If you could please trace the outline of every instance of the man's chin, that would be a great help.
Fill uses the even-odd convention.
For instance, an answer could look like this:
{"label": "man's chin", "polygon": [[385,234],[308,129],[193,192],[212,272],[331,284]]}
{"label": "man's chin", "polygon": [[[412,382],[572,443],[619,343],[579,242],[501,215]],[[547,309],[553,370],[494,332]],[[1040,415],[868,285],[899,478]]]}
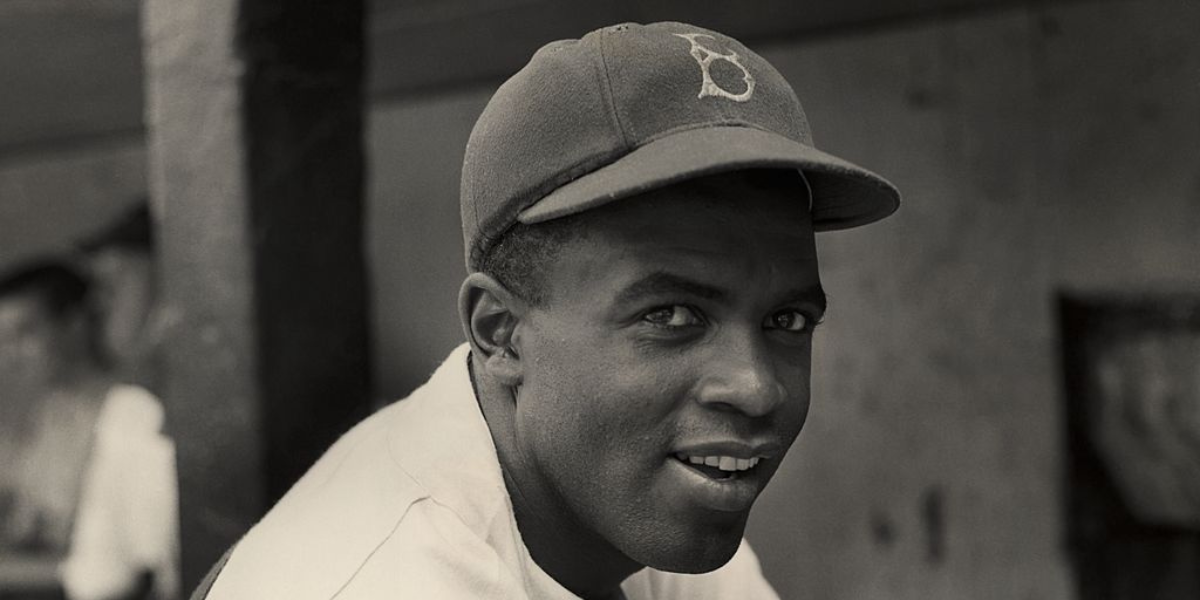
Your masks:
{"label": "man's chin", "polygon": [[717,534],[685,536],[686,541],[675,538],[671,541],[649,548],[643,548],[639,556],[630,556],[636,561],[646,566],[660,571],[693,574],[707,573],[723,566],[734,556],[740,545],[744,528],[744,522],[741,526]]}

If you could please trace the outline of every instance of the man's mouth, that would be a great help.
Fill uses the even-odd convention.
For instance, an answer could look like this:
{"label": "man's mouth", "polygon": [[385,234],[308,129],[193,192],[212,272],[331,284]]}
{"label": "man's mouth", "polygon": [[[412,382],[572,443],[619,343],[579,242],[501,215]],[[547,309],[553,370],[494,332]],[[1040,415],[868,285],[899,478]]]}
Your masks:
{"label": "man's mouth", "polygon": [[760,457],[745,458],[747,459],[718,455],[707,455],[701,456],[676,453],[675,458],[687,466],[712,479],[722,480],[738,478],[752,471],[761,461]]}
{"label": "man's mouth", "polygon": [[774,459],[782,452],[780,444],[765,440],[720,439],[722,440],[692,441],[681,444],[669,455],[668,466],[673,461],[679,468],[667,468],[670,479],[677,484],[676,489],[691,502],[706,509],[729,513],[744,513],[749,510],[768,478],[770,472],[761,470],[774,465]]}

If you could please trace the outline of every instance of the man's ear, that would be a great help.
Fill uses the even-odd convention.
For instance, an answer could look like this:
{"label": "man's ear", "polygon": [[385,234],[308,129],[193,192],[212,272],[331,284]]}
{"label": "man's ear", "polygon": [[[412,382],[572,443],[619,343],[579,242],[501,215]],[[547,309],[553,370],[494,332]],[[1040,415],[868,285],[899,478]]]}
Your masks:
{"label": "man's ear", "polygon": [[520,357],[517,351],[514,337],[517,327],[529,307],[492,276],[477,272],[469,275],[462,284],[459,296],[459,313],[465,334],[475,356],[482,364],[485,372],[507,386],[515,386],[521,383],[522,375]]}

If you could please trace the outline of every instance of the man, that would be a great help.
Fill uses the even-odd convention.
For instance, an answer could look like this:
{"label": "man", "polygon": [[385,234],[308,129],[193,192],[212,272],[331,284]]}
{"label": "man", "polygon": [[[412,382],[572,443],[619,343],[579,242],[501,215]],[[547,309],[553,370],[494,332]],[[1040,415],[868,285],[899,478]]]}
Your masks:
{"label": "man", "polygon": [[66,262],[45,259],[21,266],[0,279],[0,370],[23,380],[21,402],[31,407],[4,463],[14,471],[10,481],[12,498],[7,514],[0,516],[0,548],[61,559],[58,581],[69,600],[116,600],[175,597],[176,512],[174,453],[172,443],[161,434],[162,409],[156,398],[141,388],[116,384],[97,356],[98,331],[89,301],[87,280]]}
{"label": "man", "polygon": [[0,279],[0,372],[4,386],[5,404],[19,408],[4,425],[5,451],[2,456],[13,501],[0,536],[5,545],[35,552],[65,552],[88,450],[90,424],[94,421],[107,381],[89,346],[90,321],[85,302],[87,286],[81,276],[63,265],[47,262],[21,266]]}
{"label": "man", "polygon": [[154,260],[154,236],[148,204],[143,198],[129,207],[112,222],[77,245],[93,282],[92,296],[99,315],[103,353],[123,380],[160,392],[160,375],[156,355],[162,323],[156,303],[156,276]]}
{"label": "man", "polygon": [[544,47],[495,94],[475,126],[464,159],[461,204],[469,274],[460,290],[459,309],[468,343],[454,352],[421,390],[364,422],[333,447],[210,576],[196,597],[231,598],[775,598],[742,534],[753,502],[774,473],[804,422],[808,409],[812,332],[825,310],[813,231],[851,227],[884,218],[898,207],[898,192],[882,178],[813,148],[804,114],[791,88],[768,63],[727,36],[680,23],[618,25]]}

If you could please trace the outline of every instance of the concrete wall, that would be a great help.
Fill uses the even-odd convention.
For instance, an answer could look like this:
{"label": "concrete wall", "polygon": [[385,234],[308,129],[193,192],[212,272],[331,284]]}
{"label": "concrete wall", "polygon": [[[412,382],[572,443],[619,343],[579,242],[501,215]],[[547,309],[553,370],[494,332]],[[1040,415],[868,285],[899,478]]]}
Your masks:
{"label": "concrete wall", "polygon": [[[819,146],[863,163],[894,179],[907,196],[897,216],[868,228],[819,236],[819,250],[832,309],[818,339],[813,409],[805,432],[756,510],[750,532],[768,575],[786,598],[1056,599],[1074,596],[1063,542],[1061,401],[1054,301],[1057,291],[1200,287],[1200,44],[1200,6],[1188,0],[1085,2],[929,20],[825,38],[777,43],[760,49],[793,82],[808,110]],[[373,256],[376,272],[380,389],[399,396],[425,378],[448,349],[462,340],[452,308],[462,269],[456,204],[458,164],[469,129],[491,90],[476,90],[383,105],[373,113]]]}
{"label": "concrete wall", "polygon": [[70,149],[0,157],[0,270],[32,255],[65,250],[75,238],[102,225],[146,191],[144,171],[145,153],[139,141],[115,139],[109,142],[94,143]]}
{"label": "concrete wall", "polygon": [[470,130],[491,94],[491,90],[482,90],[379,106],[372,113],[368,124],[371,198],[367,227],[376,303],[372,314],[377,327],[375,378],[382,402],[399,398],[425,381],[448,352],[464,340],[457,316],[457,292],[465,273],[458,200],[460,164]]}

